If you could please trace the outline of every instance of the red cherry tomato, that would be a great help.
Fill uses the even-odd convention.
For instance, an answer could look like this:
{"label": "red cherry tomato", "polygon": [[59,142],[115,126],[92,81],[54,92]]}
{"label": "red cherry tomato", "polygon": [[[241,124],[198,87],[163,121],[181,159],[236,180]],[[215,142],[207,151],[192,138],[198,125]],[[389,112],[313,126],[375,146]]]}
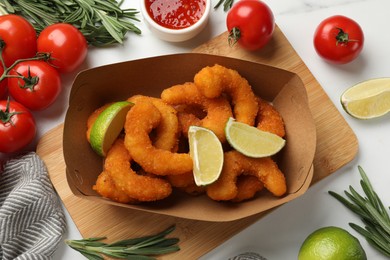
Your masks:
{"label": "red cherry tomato", "polygon": [[87,41],[81,32],[75,27],[69,24],[62,23],[58,23],[46,27],[40,34],[37,41],[38,45],[38,52],[45,52],[50,53],[53,60],[49,61],[53,66],[57,68],[59,72],[70,72],[74,70],[83,63],[87,54]]}
{"label": "red cherry tomato", "polygon": [[[7,91],[7,78],[4,78],[0,83],[0,100],[4,99],[6,97]],[[0,67],[0,75],[2,75],[4,71],[3,67],[1,65]]]}
{"label": "red cherry tomato", "polygon": [[314,47],[319,56],[332,63],[340,64],[344,64],[356,59],[363,49],[364,41],[364,36],[363,31],[359,24],[353,20],[347,17],[339,15],[332,16],[322,21],[318,26],[314,34]]}
{"label": "red cherry tomato", "polygon": [[29,110],[19,103],[14,101],[0,100],[0,152],[5,153],[9,153],[18,151],[22,149],[32,142],[36,134],[36,124],[32,114]]}
{"label": "red cherry tomato", "polygon": [[275,26],[274,17],[271,10],[264,2],[257,0],[242,0],[234,4],[227,15],[227,28],[229,32],[229,42],[232,43],[238,42],[243,48],[250,50],[256,50],[265,46],[272,37]]}
{"label": "red cherry tomato", "polygon": [[[46,62],[42,61],[26,61],[18,64],[10,73],[12,77],[8,78],[8,86],[9,94],[18,102],[22,104],[29,109],[34,110],[42,110],[48,107],[56,100],[62,89],[60,76],[59,72]],[[22,74],[23,78],[17,78],[15,77]]]}
{"label": "red cherry tomato", "polygon": [[37,51],[37,41],[36,32],[32,25],[28,21],[22,17],[17,15],[4,15],[0,17],[0,46],[3,46],[3,50],[2,53],[5,64],[8,67],[14,63],[18,59],[34,57]]}

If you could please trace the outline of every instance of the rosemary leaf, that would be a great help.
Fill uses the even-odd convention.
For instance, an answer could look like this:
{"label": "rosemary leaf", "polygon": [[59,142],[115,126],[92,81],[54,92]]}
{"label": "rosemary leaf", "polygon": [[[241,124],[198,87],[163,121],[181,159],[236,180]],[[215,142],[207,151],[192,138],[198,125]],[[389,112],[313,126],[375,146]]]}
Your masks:
{"label": "rosemary leaf", "polygon": [[372,219],[376,221],[383,229],[386,233],[390,234],[390,225],[384,220],[383,215],[374,208],[371,204],[368,204],[366,205],[367,209],[371,215]]}
{"label": "rosemary leaf", "polygon": [[15,1],[23,8],[23,10],[33,13],[44,20],[49,22],[50,23],[54,23],[58,22],[58,18],[57,20],[54,14],[53,16],[51,13],[52,10],[46,6],[38,3],[31,2],[27,2],[23,0],[17,0],[19,1]]}
{"label": "rosemary leaf", "polygon": [[75,247],[71,245],[69,245],[71,248],[77,251],[87,258],[90,259],[99,259],[97,260],[103,259],[101,260],[105,259],[99,254],[95,252],[86,250],[86,249]]}
{"label": "rosemary leaf", "polygon": [[156,247],[166,247],[174,245],[178,243],[179,241],[179,239],[175,238],[171,238],[169,239],[165,239],[165,240],[160,242],[160,243],[155,244]]}
{"label": "rosemary leaf", "polygon": [[106,237],[97,237],[93,238],[89,238],[78,240],[71,240],[75,243],[80,243],[91,242],[98,241],[106,239]]}
{"label": "rosemary leaf", "polygon": [[[374,192],[373,188],[370,183],[365,174],[363,172],[362,178],[364,179],[360,182],[363,189],[368,198],[378,211],[382,213],[380,214],[383,215],[388,223],[390,224],[390,218],[388,214],[386,214],[387,211],[383,204],[379,198],[376,192]],[[361,167],[360,169],[359,167],[359,171],[362,171]]]}
{"label": "rosemary leaf", "polygon": [[[119,13],[123,12],[122,11],[118,6],[109,1],[105,0],[101,1],[102,0],[95,0],[95,3],[98,3],[100,5],[100,9],[102,10],[111,11]],[[106,9],[103,8],[105,7]]]}
{"label": "rosemary leaf", "polygon": [[128,250],[131,254],[144,255],[157,255],[169,253],[179,251],[179,247],[177,246],[173,246],[171,247],[160,248],[158,247],[148,248],[144,248]]}
{"label": "rosemary leaf", "polygon": [[7,10],[3,10],[6,11],[13,13],[15,12],[15,10],[12,5],[7,1],[9,0],[4,0],[2,4],[0,4],[2,6]]}
{"label": "rosemary leaf", "polygon": [[227,12],[232,6],[234,2],[234,0],[220,0],[214,7],[214,9],[218,9],[221,4],[223,4],[224,8],[224,11]]}
{"label": "rosemary leaf", "polygon": [[74,23],[78,21],[83,18],[86,14],[84,9],[82,8],[80,8],[74,12],[69,14],[68,16],[64,17],[63,22],[66,23]]}
{"label": "rosemary leaf", "polygon": [[66,242],[70,247],[79,252],[89,259],[103,259],[101,255],[109,256],[114,258],[127,259],[134,259],[147,260],[154,259],[152,256],[170,253],[180,250],[178,245],[179,239],[175,238],[166,238],[167,235],[173,231],[175,227],[171,226],[165,230],[155,235],[123,240],[108,244],[101,242],[105,237],[90,238],[78,240],[67,240]]}
{"label": "rosemary leaf", "polygon": [[133,22],[141,21],[136,17],[139,13],[136,9],[130,8],[124,9],[120,8],[123,1],[118,2],[115,0],[49,0],[2,0],[0,4],[0,13],[11,13],[20,15],[31,21],[38,34],[47,26],[55,23],[62,22],[70,23],[80,30],[86,38],[87,42],[91,45],[98,46],[104,46],[116,43],[122,44],[128,32],[132,32],[138,35],[142,32]]}
{"label": "rosemary leaf", "polygon": [[362,168],[358,165],[359,172],[362,178],[360,182],[361,187],[366,197],[364,197],[357,192],[353,187],[349,186],[350,193],[344,190],[344,192],[348,199],[345,198],[332,191],[328,193],[335,198],[354,213],[360,216],[365,226],[364,228],[352,223],[348,223],[352,228],[364,237],[368,242],[372,246],[381,253],[389,257],[390,257],[390,219],[389,214],[382,202],[373,188],[366,174]]}
{"label": "rosemary leaf", "polygon": [[[329,191],[329,194],[333,196],[335,198],[345,206],[353,212],[358,215],[365,219],[368,219],[369,217],[366,212],[365,212],[358,206],[350,202],[340,195],[332,191]],[[346,193],[347,195],[347,192]]]}
{"label": "rosemary leaf", "polygon": [[382,248],[374,238],[373,240],[373,236],[367,231],[363,228],[355,224],[351,223],[348,224],[356,231],[364,237],[365,237],[366,241],[377,250],[383,254],[389,256],[390,256],[390,252],[388,252],[388,250]]}
{"label": "rosemary leaf", "polygon": [[100,10],[96,12],[97,15],[100,19],[103,25],[106,29],[107,31],[117,42],[122,43],[123,43],[121,35],[118,33],[118,29],[114,27],[114,26],[111,22],[110,24],[109,18]]}

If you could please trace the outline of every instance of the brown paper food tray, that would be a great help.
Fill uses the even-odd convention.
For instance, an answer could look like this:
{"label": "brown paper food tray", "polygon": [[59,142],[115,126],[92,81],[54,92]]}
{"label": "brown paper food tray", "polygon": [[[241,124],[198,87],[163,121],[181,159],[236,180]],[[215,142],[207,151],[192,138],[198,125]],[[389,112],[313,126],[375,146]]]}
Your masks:
{"label": "brown paper food tray", "polygon": [[[177,228],[173,235],[180,237],[181,251],[161,258],[165,259],[195,259],[208,252],[244,228],[261,218],[264,214],[259,214],[232,222],[212,222],[198,221],[164,216],[146,212],[129,213],[128,209],[93,202],[79,198],[73,195],[67,183],[65,165],[63,158],[62,141],[63,125],[59,125],[44,136],[38,145],[37,152],[46,163],[53,184],[79,230],[84,237],[90,237],[99,236],[103,234],[108,236],[110,241],[126,238],[130,236],[147,235],[158,231],[172,224],[176,224]],[[277,26],[272,40],[268,46],[259,52],[252,53],[244,51],[237,47],[231,48],[226,45],[226,33],[222,34],[209,42],[198,47],[194,52],[217,54],[263,63],[289,70],[296,73],[300,76],[307,88],[310,108],[312,112],[317,130],[317,147],[314,162],[314,174],[312,184],[322,180],[353,159],[357,153],[358,145],[355,135],[316,80],[296,53]]]}
{"label": "brown paper food tray", "polygon": [[[313,119],[308,104],[306,89],[299,77],[295,74],[287,71],[262,64],[220,56],[205,54],[187,53],[155,57],[108,65],[83,71],[76,78],[73,84],[68,108],[64,125],[63,143],[64,157],[67,168],[67,179],[72,190],[78,190],[77,196],[123,207],[183,218],[207,221],[231,221],[250,216],[278,206],[298,197],[305,192],[312,177],[309,173],[314,157],[316,141],[316,131]],[[286,145],[277,156],[279,166],[286,178],[287,184],[287,193],[279,199],[264,191],[255,199],[239,203],[219,203],[210,199],[206,195],[194,196],[175,190],[172,195],[163,200],[152,203],[130,204],[116,203],[101,197],[92,188],[102,170],[102,158],[92,150],[85,136],[87,119],[93,111],[105,104],[112,102],[125,100],[131,96],[141,94],[159,98],[163,90],[171,86],[193,81],[194,75],[203,68],[215,64],[223,65],[228,68],[237,70],[250,84],[255,94],[264,99],[271,101],[284,120],[286,131]]]}

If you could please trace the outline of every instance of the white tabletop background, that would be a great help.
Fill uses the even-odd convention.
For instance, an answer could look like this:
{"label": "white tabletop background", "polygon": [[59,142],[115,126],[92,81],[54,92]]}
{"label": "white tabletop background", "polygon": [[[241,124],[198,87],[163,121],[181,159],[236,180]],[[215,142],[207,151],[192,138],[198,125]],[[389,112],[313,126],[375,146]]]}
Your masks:
{"label": "white tabletop background", "polygon": [[[361,165],[368,175],[375,189],[386,205],[390,205],[390,169],[389,165],[390,147],[390,114],[378,119],[364,121],[353,119],[344,112],[339,101],[340,96],[345,89],[359,82],[372,78],[390,76],[390,0],[264,0],[273,10],[277,24],[343,116],[356,134],[359,142],[359,152],[354,160],[330,176],[311,187],[303,196],[277,209],[202,257],[202,259],[227,259],[240,253],[249,251],[256,252],[268,259],[296,259],[300,247],[304,239],[313,231],[324,226],[337,226],[346,229],[359,239],[369,259],[386,259],[378,253],[358,234],[347,223],[352,222],[362,225],[361,220],[328,194],[329,189],[341,193],[351,185],[360,190],[357,166]],[[226,31],[225,21],[226,13],[221,8],[212,11],[208,26],[202,33],[192,40],[181,43],[170,43],[159,40],[148,30],[140,15],[141,22],[137,24],[143,32],[141,36],[129,34],[124,44],[106,48],[90,48],[87,59],[80,70],[107,64],[167,54],[188,52],[199,45]],[[345,65],[332,65],[321,60],[315,52],[312,44],[313,34],[316,27],[322,20],[336,14],[340,14],[350,17],[360,24],[365,34],[365,46],[359,58],[353,62]],[[36,113],[39,130],[34,146],[41,136],[64,120],[70,88],[76,73],[63,76],[64,89],[61,97],[56,104],[44,112]],[[62,242],[53,259],[85,259]],[[81,236],[69,215],[67,214],[68,229],[63,239],[79,239]],[[127,0],[122,7],[133,7],[140,10],[140,0]],[[213,7],[219,0],[212,0]]]}

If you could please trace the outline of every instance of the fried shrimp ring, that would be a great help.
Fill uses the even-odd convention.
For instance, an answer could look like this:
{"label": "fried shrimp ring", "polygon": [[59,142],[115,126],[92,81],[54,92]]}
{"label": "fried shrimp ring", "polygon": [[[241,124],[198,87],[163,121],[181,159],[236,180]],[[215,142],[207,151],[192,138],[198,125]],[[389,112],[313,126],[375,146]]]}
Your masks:
{"label": "fried shrimp ring", "polygon": [[210,99],[203,96],[195,84],[191,82],[187,82],[180,85],[176,85],[166,89],[161,93],[161,98],[169,104],[174,105],[182,105],[199,106],[206,114],[205,118],[199,119],[193,114],[181,112],[178,115],[182,127],[185,134],[188,132],[188,128],[192,125],[201,126],[212,130],[223,143],[226,140],[224,128],[228,120],[232,115],[230,104],[226,98],[221,97]]}
{"label": "fried shrimp ring", "polygon": [[237,185],[237,193],[236,197],[231,200],[234,202],[239,202],[243,201],[248,200],[254,197],[257,192],[261,191],[264,187],[263,183],[256,177],[251,175],[242,175],[238,177],[236,185]]}
{"label": "fried shrimp ring", "polygon": [[212,67],[205,67],[196,74],[194,78],[194,82],[202,94],[208,98],[213,98],[220,97],[224,93],[228,94],[231,98],[234,109],[234,115],[237,121],[253,126],[255,122],[255,118],[258,110],[258,104],[255,96],[247,80],[241,76],[237,71],[227,68],[217,64]]}
{"label": "fried shrimp ring", "polygon": [[166,150],[157,148],[153,145],[149,135],[154,128],[158,127],[162,120],[162,116],[158,109],[152,103],[146,102],[137,102],[129,111],[126,117],[125,126],[125,145],[131,156],[146,172],[158,175],[170,175],[183,174],[192,171],[193,166],[191,156],[187,153],[176,153]]}
{"label": "fried shrimp ring", "polygon": [[170,175],[166,176],[168,181],[169,181],[172,186],[187,193],[191,195],[197,195],[201,194],[205,192],[205,187],[201,186],[197,186],[194,179],[193,172],[189,172],[184,174],[178,175]]}
{"label": "fried shrimp ring", "polygon": [[108,171],[104,170],[98,177],[96,183],[93,187],[93,190],[97,191],[101,196],[112,200],[117,202],[124,203],[131,203],[133,204],[138,202],[134,199],[128,196],[126,192],[118,189],[115,184]]}
{"label": "fried shrimp ring", "polygon": [[[138,201],[154,201],[163,199],[169,196],[172,191],[171,185],[165,180],[160,178],[141,175],[139,175],[131,169],[131,156],[126,148],[122,139],[117,139],[109,151],[104,164],[104,170],[102,178],[106,179],[105,181],[109,183],[105,190],[99,189],[99,178],[98,183],[95,187],[97,191],[101,193],[101,195],[113,199],[124,200],[128,199],[123,195],[127,195],[131,199],[127,202],[130,202],[133,200]],[[111,180],[106,178],[104,172],[107,172]]]}
{"label": "fried shrimp ring", "polygon": [[259,110],[256,121],[257,121],[257,128],[261,130],[273,133],[281,137],[285,137],[285,129],[283,120],[280,114],[279,113],[271,104],[264,100],[260,98],[258,98],[259,108]]}
{"label": "fried shrimp ring", "polygon": [[283,174],[279,169],[277,165],[270,157],[260,158],[249,158],[236,151],[230,151],[225,153],[224,164],[220,177],[216,182],[206,187],[207,194],[211,199],[219,201],[228,200],[232,200],[236,198],[238,194],[237,179],[239,175],[249,175],[254,176],[261,181],[265,188],[271,192],[274,196],[282,196],[287,191],[285,178]]}
{"label": "fried shrimp ring", "polygon": [[143,102],[150,102],[160,111],[161,115],[161,121],[155,130],[157,132],[153,141],[153,145],[157,148],[170,151],[176,150],[178,145],[178,138],[180,133],[180,129],[177,115],[177,111],[171,106],[166,103],[161,99],[147,96],[137,95],[130,97],[127,101],[134,103]]}

